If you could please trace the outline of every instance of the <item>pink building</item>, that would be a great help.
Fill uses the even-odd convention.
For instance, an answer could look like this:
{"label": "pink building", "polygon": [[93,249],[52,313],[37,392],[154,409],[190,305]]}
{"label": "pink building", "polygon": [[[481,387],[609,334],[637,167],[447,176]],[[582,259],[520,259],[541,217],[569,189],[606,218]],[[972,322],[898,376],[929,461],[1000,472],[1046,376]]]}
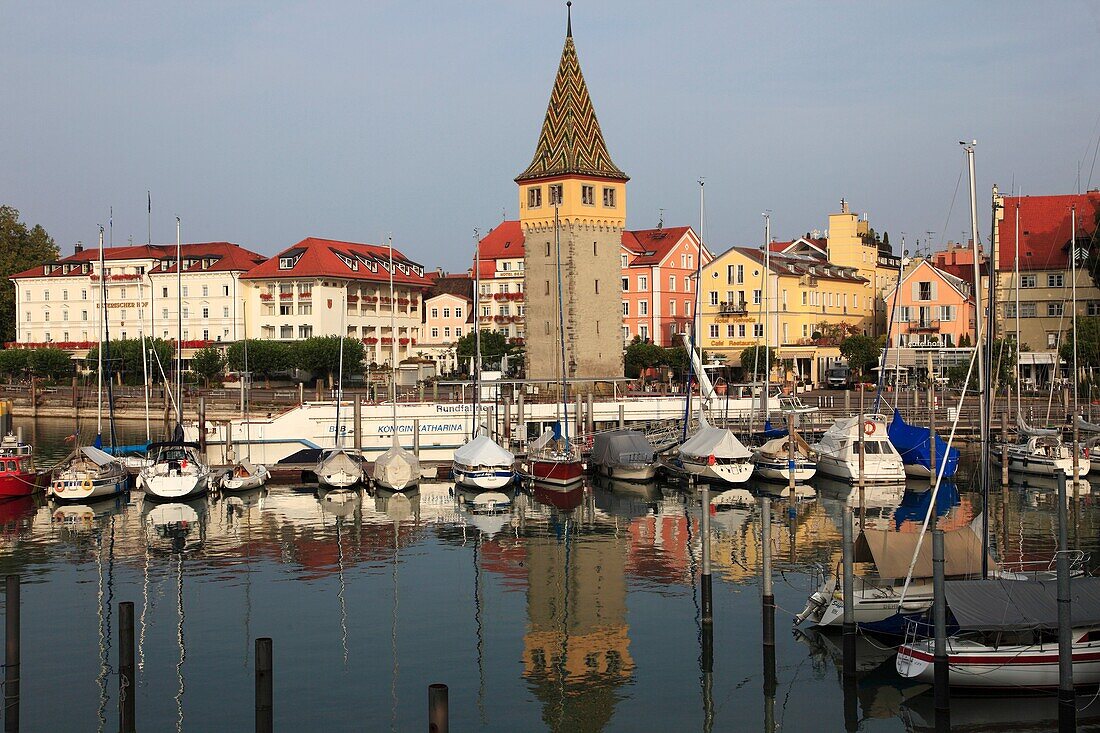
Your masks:
{"label": "pink building", "polygon": [[887,292],[884,300],[893,313],[891,339],[896,346],[919,345],[936,345],[944,347],[957,347],[965,334],[973,344],[974,307],[971,284],[922,259],[913,261],[905,270],[899,286]]}
{"label": "pink building", "polygon": [[458,364],[455,350],[458,340],[473,331],[473,281],[468,274],[435,276],[432,288],[425,294],[423,316],[422,338],[418,345],[425,356],[434,360],[439,364],[441,374],[455,370]]}
{"label": "pink building", "polygon": [[[629,343],[636,335],[664,347],[677,345],[675,335],[690,332],[695,319],[695,279],[700,253],[700,242],[695,232],[688,226],[624,231],[622,237],[622,297],[624,342]],[[704,246],[702,252],[703,266],[710,262],[712,255]]]}

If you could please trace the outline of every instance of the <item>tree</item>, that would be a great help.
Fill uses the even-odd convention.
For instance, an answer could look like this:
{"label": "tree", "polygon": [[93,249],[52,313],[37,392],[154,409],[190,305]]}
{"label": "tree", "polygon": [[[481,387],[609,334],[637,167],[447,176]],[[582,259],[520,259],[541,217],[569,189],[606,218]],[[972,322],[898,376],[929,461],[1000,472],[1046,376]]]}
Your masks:
{"label": "tree", "polygon": [[334,378],[340,367],[340,344],[343,343],[343,372],[344,376],[362,373],[365,352],[363,344],[360,340],[346,337],[342,339],[338,336],[310,337],[293,345],[292,358],[294,365],[312,372],[316,375],[322,374],[326,376],[330,385],[334,383]]}
{"label": "tree", "polygon": [[14,274],[58,259],[59,251],[55,242],[39,224],[29,229],[21,220],[18,210],[9,206],[0,206],[0,341],[15,341],[15,285],[9,278]]}
{"label": "tree", "polygon": [[1079,369],[1092,370],[1100,369],[1100,318],[1079,318],[1077,320],[1076,335],[1071,330],[1060,348],[1060,356],[1068,365],[1072,365],[1073,361],[1074,341],[1077,341],[1077,361]]}
{"label": "tree", "polygon": [[74,374],[74,365],[70,353],[61,349],[49,347],[45,348],[29,349],[28,362],[29,371],[37,377],[53,379],[59,379]]}
{"label": "tree", "polygon": [[[504,334],[482,329],[481,333],[480,346],[482,361],[495,360],[506,354],[511,354],[514,349],[513,345],[509,344],[507,338]],[[467,359],[475,355],[476,347],[476,332],[472,331],[459,339],[456,345],[457,356],[461,359]]]}
{"label": "tree", "polygon": [[[104,353],[106,358],[105,373],[112,375],[120,375],[123,380],[132,383],[140,383],[143,378],[143,368],[149,368],[151,384],[160,381],[160,370],[164,370],[165,375],[171,375],[174,367],[175,351],[174,344],[160,339],[146,339],[145,346],[154,352],[147,356],[144,365],[142,358],[142,339],[119,339],[110,341]],[[98,366],[98,345],[90,349],[84,361],[86,367],[94,373]]]}
{"label": "tree", "polygon": [[0,350],[0,373],[9,378],[9,380],[23,377],[28,368],[29,362],[29,350],[17,348]]}
{"label": "tree", "polygon": [[659,346],[647,340],[642,340],[639,336],[635,336],[631,343],[627,346],[624,356],[624,375],[631,378],[638,378],[644,370],[661,365],[666,358],[665,350]]}
{"label": "tree", "polygon": [[209,388],[211,381],[216,380],[225,374],[226,360],[219,348],[213,346],[209,346],[198,350],[192,357],[190,367],[193,373],[203,378],[205,386]]}
{"label": "tree", "polygon": [[850,336],[840,344],[840,352],[846,359],[851,370],[862,377],[872,368],[877,365],[880,353],[880,349],[875,338],[859,334]]}
{"label": "tree", "polygon": [[813,338],[818,345],[839,345],[844,339],[861,333],[859,327],[853,324],[845,322],[839,322],[835,323],[827,321],[823,321],[816,324]]}
{"label": "tree", "polygon": [[[767,349],[768,357],[765,356],[765,347],[761,345],[747,347],[742,351],[740,356],[742,369],[746,379],[751,381],[762,380],[767,373],[780,363],[775,348]],[[765,363],[770,360],[770,365]]]}
{"label": "tree", "polygon": [[[288,369],[291,364],[291,344],[286,342],[253,339],[249,339],[247,343],[248,355],[248,370],[255,376],[267,381],[278,372]],[[229,346],[226,353],[228,369],[238,372],[244,371],[244,341],[237,341]]]}

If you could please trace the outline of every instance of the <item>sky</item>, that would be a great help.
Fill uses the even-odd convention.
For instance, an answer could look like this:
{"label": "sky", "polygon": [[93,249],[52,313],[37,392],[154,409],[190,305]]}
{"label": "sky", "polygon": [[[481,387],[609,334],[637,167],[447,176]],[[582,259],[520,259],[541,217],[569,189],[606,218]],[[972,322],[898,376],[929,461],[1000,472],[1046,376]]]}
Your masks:
{"label": "sky", "polygon": [[[112,206],[115,245],[147,238],[146,191],[152,191],[152,241],[175,242],[175,216],[181,216],[184,241],[229,241],[271,255],[308,236],[381,243],[391,233],[396,246],[428,268],[466,269],[472,256],[474,235],[518,214],[517,176],[531,161],[564,40],[565,2],[416,1],[139,3],[38,1],[0,4],[0,76],[4,81],[0,134],[0,203],[19,208],[25,221],[43,225],[67,255],[75,242],[93,243]],[[699,178],[705,179],[704,238],[713,252],[763,242],[762,211],[771,210],[773,238],[788,239],[825,226],[843,197],[898,249],[903,234],[911,252],[969,237],[969,205],[962,140],[975,140],[980,234],[988,236],[990,191],[1055,194],[1100,187],[1100,89],[1095,68],[1100,2],[692,2],[577,0],[573,5],[574,41],[611,157],[628,175],[628,228],[700,224]]]}

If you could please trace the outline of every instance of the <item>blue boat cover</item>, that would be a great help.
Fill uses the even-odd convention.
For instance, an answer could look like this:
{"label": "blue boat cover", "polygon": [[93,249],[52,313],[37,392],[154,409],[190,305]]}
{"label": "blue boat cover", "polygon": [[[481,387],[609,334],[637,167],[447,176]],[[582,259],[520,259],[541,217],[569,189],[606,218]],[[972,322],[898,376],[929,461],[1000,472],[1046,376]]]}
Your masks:
{"label": "blue boat cover", "polygon": [[139,454],[144,455],[147,451],[149,447],[150,443],[140,443],[142,444],[123,445],[104,447],[98,446],[107,453],[114,456],[132,455]]}
{"label": "blue boat cover", "polygon": [[[898,451],[906,465],[916,465],[929,468],[931,461],[928,428],[910,425],[905,422],[897,408],[895,408],[892,421],[886,430],[890,441]],[[943,477],[952,477],[958,471],[959,451],[953,447],[948,451],[946,442],[937,433],[935,437],[937,462],[936,470],[937,474],[947,459]]]}
{"label": "blue boat cover", "polygon": [[769,420],[765,420],[764,429],[762,435],[768,439],[772,439],[785,436],[788,434],[786,428],[777,428],[772,425]]}

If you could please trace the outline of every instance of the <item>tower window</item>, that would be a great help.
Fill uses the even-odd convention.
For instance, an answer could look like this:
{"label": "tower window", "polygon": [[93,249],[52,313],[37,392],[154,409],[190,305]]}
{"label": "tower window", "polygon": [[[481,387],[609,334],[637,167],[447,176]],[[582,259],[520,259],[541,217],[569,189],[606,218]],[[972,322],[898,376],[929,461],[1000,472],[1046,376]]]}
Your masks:
{"label": "tower window", "polygon": [[550,281],[546,279],[545,284],[545,293],[546,295],[550,295]]}
{"label": "tower window", "polygon": [[590,185],[582,185],[582,204],[587,205],[594,205],[594,186]]}
{"label": "tower window", "polygon": [[595,280],[595,294],[599,294],[599,279]]}
{"label": "tower window", "polygon": [[537,208],[541,207],[542,201],[542,193],[540,187],[532,187],[528,189],[528,208]]}
{"label": "tower window", "polygon": [[553,206],[562,204],[563,198],[563,190],[561,184],[553,184],[548,187],[549,195],[549,205]]}
{"label": "tower window", "polygon": [[549,242],[547,242],[546,245],[546,257],[550,257],[551,255],[551,246]]}
{"label": "tower window", "polygon": [[597,241],[596,243],[594,240],[592,249],[593,251],[593,255],[595,258],[598,254],[597,247]]}
{"label": "tower window", "polygon": [[610,187],[605,187],[603,190],[603,205],[606,207],[615,207],[616,205],[615,189]]}

